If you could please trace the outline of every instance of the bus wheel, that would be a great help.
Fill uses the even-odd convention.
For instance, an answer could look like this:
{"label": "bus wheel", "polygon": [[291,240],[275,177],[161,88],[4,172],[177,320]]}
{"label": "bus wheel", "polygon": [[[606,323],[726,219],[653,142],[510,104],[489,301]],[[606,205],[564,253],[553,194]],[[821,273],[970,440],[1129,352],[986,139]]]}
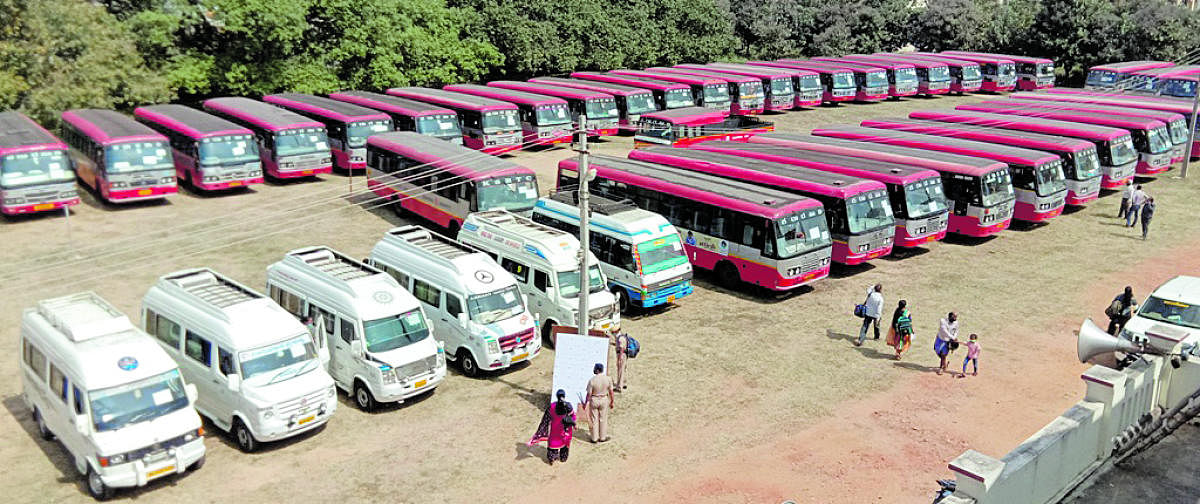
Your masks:
{"label": "bus wheel", "polygon": [[456,221],[450,221],[447,227],[447,236],[451,238],[456,238],[459,232],[460,226]]}
{"label": "bus wheel", "polygon": [[370,412],[374,410],[376,406],[376,402],[368,388],[360,381],[355,380],[354,389],[354,396],[356,404],[363,412]]}
{"label": "bus wheel", "polygon": [[112,498],[112,489],[105,484],[99,474],[89,465],[87,476],[87,486],[89,494],[95,499],[99,501],[104,501]]}
{"label": "bus wheel", "polygon": [[39,435],[44,440],[53,440],[55,436],[49,429],[39,410],[34,409],[33,416],[36,423]]}
{"label": "bus wheel", "polygon": [[715,272],[719,281],[725,288],[735,288],[740,284],[741,280],[736,267],[732,264],[728,262],[723,262],[717,265]]}
{"label": "bus wheel", "polygon": [[408,213],[406,209],[402,206],[402,202],[399,200],[394,200],[390,205],[392,210],[394,214],[398,217],[406,218]]}
{"label": "bus wheel", "polygon": [[232,431],[237,445],[240,450],[246,453],[250,453],[256,450],[258,446],[257,442],[254,438],[252,433],[240,418],[235,417],[233,422]]}
{"label": "bus wheel", "polygon": [[612,290],[613,293],[617,300],[618,306],[621,313],[628,313],[630,309],[630,298],[628,292],[624,288],[618,287]]}
{"label": "bus wheel", "polygon": [[465,376],[473,378],[479,375],[479,367],[469,350],[464,349],[459,351],[458,360],[462,371]]}

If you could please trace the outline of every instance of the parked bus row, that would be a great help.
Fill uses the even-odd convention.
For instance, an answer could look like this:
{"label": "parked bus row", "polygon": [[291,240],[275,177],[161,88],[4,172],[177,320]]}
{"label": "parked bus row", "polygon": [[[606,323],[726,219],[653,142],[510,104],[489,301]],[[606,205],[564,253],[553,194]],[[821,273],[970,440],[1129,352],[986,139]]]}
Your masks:
{"label": "parked bus row", "polygon": [[1121,92],[1145,96],[1162,96],[1184,98],[1195,98],[1197,85],[1200,80],[1200,65],[1177,65],[1173,62],[1145,60],[1110,63],[1091,67],[1087,75],[1084,88],[1089,90]]}

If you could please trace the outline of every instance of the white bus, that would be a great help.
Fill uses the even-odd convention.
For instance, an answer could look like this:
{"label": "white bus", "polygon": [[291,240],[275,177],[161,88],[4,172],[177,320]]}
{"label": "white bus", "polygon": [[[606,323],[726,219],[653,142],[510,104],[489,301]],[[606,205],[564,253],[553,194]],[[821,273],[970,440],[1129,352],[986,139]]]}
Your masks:
{"label": "white bus", "polygon": [[[641,209],[627,201],[618,202],[598,196],[590,196],[590,249],[600,261],[611,291],[617,299],[621,312],[627,312],[632,304],[644,309],[673,302],[692,293],[692,266],[684,253],[682,240],[676,228],[659,214]],[[578,192],[566,191],[543,197],[536,203],[532,217],[534,221],[577,236],[579,232]]]}
{"label": "white bus", "polygon": [[389,275],[324,246],[316,246],[291,251],[280,261],[268,266],[267,285],[270,297],[286,310],[299,318],[310,317],[315,325],[315,344],[329,352],[328,370],[338,388],[351,392],[357,406],[365,411],[371,411],[381,402],[400,402],[433,389],[445,379],[446,365],[442,345],[432,338],[427,320],[416,299]]}
{"label": "white bus", "polygon": [[487,255],[422,227],[410,225],[389,230],[375,246],[366,262],[390,274],[424,304],[424,310],[431,318],[435,337],[445,346],[447,358],[457,361],[466,376],[476,376],[480,370],[498,370],[536,357],[541,349],[541,339],[536,335],[534,318],[530,313],[514,278]]}
{"label": "white bus", "polygon": [[[573,325],[577,323],[578,298],[580,294],[579,243],[576,238],[562,231],[536,223],[524,217],[502,210],[469,213],[458,235],[458,241],[486,252],[514,277],[521,291],[528,296],[530,310],[541,325],[540,333],[542,340],[554,345],[552,327],[556,325]],[[613,296],[606,288],[606,280],[597,260],[589,251],[589,279],[588,292],[590,329],[617,332],[620,325],[620,314]]]}
{"label": "white bus", "polygon": [[142,304],[142,324],[147,333],[156,336],[160,344],[179,364],[184,377],[199,388],[196,410],[220,428],[232,434],[238,447],[245,452],[252,452],[263,442],[276,441],[314,429],[328,421],[336,409],[337,401],[333,381],[322,366],[313,341],[306,327],[264,295],[206,268],[179,271],[163,276],[144,296]]}
{"label": "white bus", "polygon": [[42,439],[58,438],[72,458],[76,469],[86,476],[88,492],[99,501],[111,497],[114,488],[141,486],[165,476],[199,469],[206,459],[202,423],[193,406],[198,394],[195,385],[186,384],[175,362],[147,335],[135,327],[125,315],[95,293],[87,292],[41,301],[23,312],[21,328],[21,354],[22,398],[31,411]]}

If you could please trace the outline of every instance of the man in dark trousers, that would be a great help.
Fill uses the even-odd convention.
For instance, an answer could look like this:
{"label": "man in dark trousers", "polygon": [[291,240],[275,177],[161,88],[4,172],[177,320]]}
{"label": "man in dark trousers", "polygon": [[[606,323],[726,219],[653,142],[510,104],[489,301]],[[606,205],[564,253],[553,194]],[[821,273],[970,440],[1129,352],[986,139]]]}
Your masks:
{"label": "man in dark trousers", "polygon": [[1133,295],[1133,291],[1131,286],[1126,286],[1123,292],[1114,298],[1111,306],[1106,312],[1110,319],[1110,321],[1107,332],[1116,337],[1131,317],[1138,304],[1136,299]]}

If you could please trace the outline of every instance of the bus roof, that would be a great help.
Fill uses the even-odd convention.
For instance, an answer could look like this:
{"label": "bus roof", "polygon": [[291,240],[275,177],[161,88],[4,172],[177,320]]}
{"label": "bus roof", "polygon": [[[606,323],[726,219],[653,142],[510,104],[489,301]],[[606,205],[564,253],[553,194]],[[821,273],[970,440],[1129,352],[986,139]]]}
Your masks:
{"label": "bus roof", "polygon": [[382,120],[390,120],[390,116],[375,110],[343,101],[312,95],[296,93],[283,93],[263,96],[264,101],[298,112],[304,115],[317,116],[331,120],[346,123],[361,121]]}
{"label": "bus roof", "polygon": [[1036,117],[1010,115],[947,109],[929,109],[911,112],[909,117],[913,119],[921,119],[977,125],[981,126],[1005,128],[1018,128],[1040,133],[1087,138],[1097,140],[1112,140],[1129,135],[1128,131],[1123,129],[1076,122],[1048,119]]}
{"label": "bus roof", "polygon": [[720,79],[730,83],[762,83],[759,77],[733,73],[723,72],[717,69],[699,68],[695,68],[682,65],[672,67],[652,67],[651,70],[660,71]]}
{"label": "bus roof", "polygon": [[534,171],[521,165],[474,150],[447,142],[438,138],[410,131],[394,131],[369,136],[367,141],[368,145],[394,152],[416,161],[429,164],[458,176],[475,180],[506,175],[534,175]]}
{"label": "bus roof", "polygon": [[813,58],[817,61],[826,61],[833,62],[839,65],[854,68],[869,70],[878,68],[889,69],[916,68],[913,64],[907,62],[885,61],[861,61],[856,58],[848,57],[823,57]]}
{"label": "bus roof", "polygon": [[516,110],[516,105],[503,101],[446,90],[420,87],[403,87],[387,89],[387,94],[426,102],[451,108],[458,108],[482,112],[500,110]]}
{"label": "bus roof", "polygon": [[1038,150],[1078,152],[1096,148],[1092,142],[1074,137],[1045,134],[1019,130],[995,128],[965,124],[905,118],[875,118],[862,121],[862,126],[968,139],[992,143],[997,143]]}
{"label": "bus roof", "polygon": [[854,73],[849,69],[842,68],[818,63],[819,62],[794,62],[772,61],[749,61],[747,64],[758,66],[785,68],[815,72],[820,74]]}
{"label": "bus roof", "polygon": [[445,86],[446,90],[490,98],[533,107],[544,106],[566,106],[567,102],[561,98],[496,87],[473,84],[452,84]]}
{"label": "bus roof", "polygon": [[347,102],[393,114],[409,116],[444,115],[454,114],[453,110],[424,102],[373,92],[351,90],[332,93],[328,97],[337,100]]}
{"label": "bus roof", "polygon": [[786,76],[790,77],[803,76],[817,76],[815,71],[792,68],[777,67],[732,63],[723,63],[718,62],[705,65],[690,64],[676,65],[680,67],[702,67],[718,69],[723,72],[734,73],[763,77]]}
{"label": "bus roof", "polygon": [[905,184],[939,176],[936,171],[890,162],[803,149],[799,149],[765,143],[755,143],[728,141],[710,141],[691,145],[689,148],[794,165],[801,165],[821,170],[825,170],[877,181],[887,184]]}
{"label": "bus roof", "polygon": [[621,84],[587,80],[583,79],[552,77],[536,77],[528,80],[534,82],[583,89],[605,93],[617,96],[632,96],[641,94],[652,93],[649,89]]}
{"label": "bus roof", "polygon": [[1200,71],[1200,65],[1178,65],[1178,66],[1150,68],[1133,72],[1134,75],[1165,77],[1175,77],[1181,75],[1189,75]]}
{"label": "bus roof", "polygon": [[619,84],[647,89],[663,91],[678,89],[691,89],[685,84],[658,79],[608,73],[592,72],[573,72],[569,75],[573,78]]}
{"label": "bus roof", "polygon": [[[622,181],[695,200],[703,201],[733,210],[774,219],[799,211],[824,206],[817,200],[792,193],[695,171],[603,155],[591,156],[589,167],[597,170],[599,175],[609,177],[619,174]],[[559,162],[559,169],[579,170],[576,158],[568,158]]]}
{"label": "bus roof", "polygon": [[821,65],[829,68],[859,73],[873,73],[884,72],[885,69],[866,65],[850,63],[822,60],[795,60],[786,59],[778,61],[788,63],[792,63],[804,65]]}
{"label": "bus roof", "polygon": [[1146,118],[1126,117],[1118,117],[1104,113],[1067,110],[1060,110],[1025,106],[1019,103],[1010,104],[999,101],[986,101],[984,102],[958,105],[955,109],[1038,117],[1075,122],[1081,122],[1127,129],[1151,129],[1165,124],[1160,121]]}
{"label": "bus roof", "polygon": [[232,116],[270,131],[276,131],[299,128],[308,128],[313,127],[324,128],[324,124],[285,109],[263,102],[242,97],[222,97],[207,100],[203,102],[203,108],[213,110]]}
{"label": "bus roof", "polygon": [[210,137],[228,135],[253,135],[252,131],[234,123],[206,112],[179,104],[162,104],[137,107],[134,112],[135,117],[141,120],[158,124],[196,139]]}
{"label": "bus roof", "polygon": [[502,88],[555,97],[563,99],[580,100],[593,100],[612,99],[613,95],[606,93],[550,84],[526,82],[522,81],[501,80],[489,82],[487,87]]}
{"label": "bus roof", "polygon": [[1062,102],[1057,103],[1048,101],[1032,99],[1022,99],[1011,97],[1003,100],[987,101],[981,103],[1011,103],[1031,107],[1038,107],[1050,109],[1065,109],[1101,112],[1113,114],[1120,116],[1132,116],[1155,119],[1165,123],[1184,120],[1183,113],[1126,107],[1108,106],[1097,104]]}
{"label": "bus roof", "polygon": [[724,121],[726,117],[720,110],[704,107],[681,107],[683,108],[670,109],[642,114],[641,119],[658,119],[672,124],[681,125],[703,125],[712,124]]}
{"label": "bus roof", "polygon": [[904,58],[908,60],[919,60],[943,63],[951,67],[980,67],[978,62],[954,58],[947,56],[940,56],[935,53],[925,53],[902,52],[898,53],[875,53],[878,54],[889,54]]}
{"label": "bus roof", "polygon": [[62,119],[102,145],[140,141],[167,141],[166,137],[151,129],[147,126],[113,110],[101,109],[73,109],[62,113]]}
{"label": "bus roof", "polygon": [[706,173],[714,173],[719,170],[728,173],[722,176],[812,194],[842,199],[874,190],[885,190],[886,186],[881,182],[808,168],[704,150],[663,147],[649,147],[632,151],[628,154],[631,159],[686,168]]}
{"label": "bus roof", "polygon": [[1052,93],[1038,92],[1021,92],[1011,94],[1011,98],[1020,99],[1038,100],[1052,102],[1092,104],[1149,110],[1155,110],[1179,113],[1186,117],[1191,115],[1191,105],[1172,100],[1164,100],[1157,97],[1115,94]]}
{"label": "bus roof", "polygon": [[998,170],[1008,170],[1005,163],[974,157],[936,151],[823,136],[806,135],[795,133],[766,133],[749,137],[747,142],[779,145],[791,148],[833,153],[839,155],[868,158],[921,167],[943,172],[979,177]]}
{"label": "bus roof", "polygon": [[1124,73],[1155,68],[1165,68],[1175,66],[1172,62],[1148,60],[1139,60],[1137,61],[1129,61],[1109,63],[1090,67],[1088,71],[1111,71],[1120,73]]}
{"label": "bus roof", "polygon": [[696,86],[700,86],[726,84],[724,80],[711,77],[707,77],[683,74],[661,71],[645,70],[617,69],[609,72],[613,74],[652,78]]}
{"label": "bus roof", "polygon": [[23,152],[30,152],[48,150],[62,150],[67,148],[66,144],[54,135],[26,116],[16,111],[0,112],[0,156]]}
{"label": "bus roof", "polygon": [[971,156],[981,157],[1011,164],[1035,165],[1050,162],[1059,159],[1058,155],[1042,151],[968,140],[857,126],[837,126],[813,130],[813,134],[858,139],[925,149],[937,150]]}
{"label": "bus roof", "polygon": [[877,62],[882,63],[898,63],[907,64],[915,68],[921,68],[926,69],[942,67],[948,67],[948,63],[942,62],[930,61],[912,58],[907,58],[898,55],[875,53],[877,54],[853,54],[844,56],[843,58],[853,60],[860,60],[869,64]]}
{"label": "bus roof", "polygon": [[993,56],[973,55],[954,53],[914,53],[962,60],[985,64],[1015,64],[1015,61],[1005,58]]}
{"label": "bus roof", "polygon": [[1053,60],[1045,58],[1026,56],[1011,55],[994,53],[963,51],[943,51],[944,54],[949,54],[953,55],[958,54],[976,57],[980,57],[1010,60],[1017,63],[1023,63],[1044,64],[1048,63],[1052,64]]}

